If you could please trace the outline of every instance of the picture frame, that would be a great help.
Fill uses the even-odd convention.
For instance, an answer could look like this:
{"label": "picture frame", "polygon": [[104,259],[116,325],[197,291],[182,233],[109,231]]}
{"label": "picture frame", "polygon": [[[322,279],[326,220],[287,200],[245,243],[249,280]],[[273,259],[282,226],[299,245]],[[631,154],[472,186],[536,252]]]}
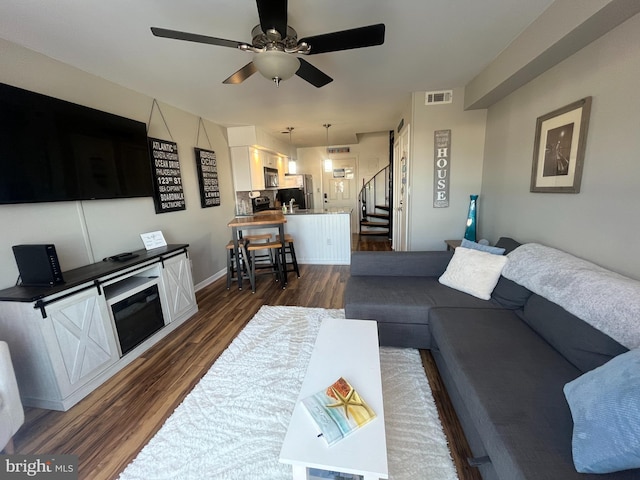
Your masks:
{"label": "picture frame", "polygon": [[530,191],[548,193],[579,193],[580,191],[592,98],[589,96],[537,118],[535,134],[532,168]]}

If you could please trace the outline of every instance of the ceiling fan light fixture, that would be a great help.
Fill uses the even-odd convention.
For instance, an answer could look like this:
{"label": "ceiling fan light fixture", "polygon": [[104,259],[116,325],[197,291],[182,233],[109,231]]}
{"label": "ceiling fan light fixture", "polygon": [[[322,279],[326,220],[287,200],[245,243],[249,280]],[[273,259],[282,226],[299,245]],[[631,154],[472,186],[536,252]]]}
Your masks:
{"label": "ceiling fan light fixture", "polygon": [[292,77],[300,67],[300,63],[299,59],[292,55],[278,50],[269,50],[255,55],[253,61],[257,69],[260,73],[264,77],[274,81],[278,86],[280,81],[286,80]]}

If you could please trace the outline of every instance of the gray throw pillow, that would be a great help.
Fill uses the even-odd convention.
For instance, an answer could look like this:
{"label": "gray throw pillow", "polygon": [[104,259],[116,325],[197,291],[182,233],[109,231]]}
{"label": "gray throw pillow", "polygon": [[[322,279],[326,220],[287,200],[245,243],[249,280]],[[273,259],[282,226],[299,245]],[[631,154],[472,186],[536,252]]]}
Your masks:
{"label": "gray throw pillow", "polygon": [[499,248],[505,248],[505,254],[509,254],[513,250],[522,245],[519,242],[509,237],[500,237],[495,246]]}

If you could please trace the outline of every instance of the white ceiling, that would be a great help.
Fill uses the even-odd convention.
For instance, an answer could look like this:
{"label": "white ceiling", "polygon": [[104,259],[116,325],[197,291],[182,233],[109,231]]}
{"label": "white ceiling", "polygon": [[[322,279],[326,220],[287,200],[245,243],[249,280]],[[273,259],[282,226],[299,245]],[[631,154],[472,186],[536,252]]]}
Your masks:
{"label": "white ceiling", "polygon": [[391,130],[396,127],[412,92],[463,87],[551,4],[549,0],[289,0],[289,25],[296,29],[299,38],[379,23],[386,24],[385,45],[304,57],[335,80],[319,90],[296,76],[277,87],[257,73],[240,85],[223,85],[222,81],[251,60],[251,54],[235,49],[154,37],[149,30],[151,26],[184,31],[251,43],[251,29],[259,23],[255,0],[1,0],[0,5],[0,37],[190,112],[224,126],[255,125],[286,141],[289,136],[280,134],[289,126],[294,127],[291,141],[298,146],[326,145],[325,123],[332,124],[329,134],[331,145],[356,143],[356,134]]}

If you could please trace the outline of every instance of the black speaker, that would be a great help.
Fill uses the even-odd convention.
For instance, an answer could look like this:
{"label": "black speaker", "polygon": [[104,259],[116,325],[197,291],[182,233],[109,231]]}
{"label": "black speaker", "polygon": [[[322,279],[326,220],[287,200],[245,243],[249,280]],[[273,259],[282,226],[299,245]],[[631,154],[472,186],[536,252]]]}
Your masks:
{"label": "black speaker", "polygon": [[63,278],[54,244],[33,244],[31,245],[17,245],[12,247],[21,279],[21,285],[26,286],[49,286],[64,283]]}

